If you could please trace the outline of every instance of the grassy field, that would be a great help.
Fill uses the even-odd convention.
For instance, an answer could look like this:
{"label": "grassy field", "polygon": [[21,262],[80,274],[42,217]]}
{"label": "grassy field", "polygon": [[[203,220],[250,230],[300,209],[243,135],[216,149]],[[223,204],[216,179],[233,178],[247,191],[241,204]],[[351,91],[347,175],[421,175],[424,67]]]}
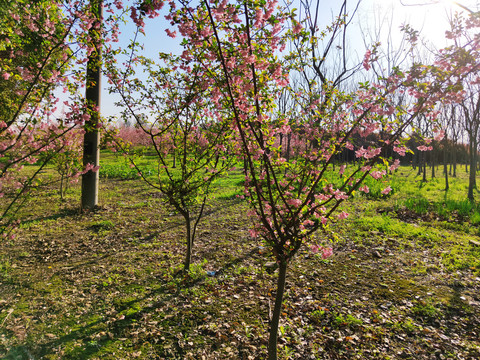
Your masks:
{"label": "grassy field", "polygon": [[[250,238],[246,204],[236,197],[242,192],[242,175],[236,170],[215,185],[215,196],[209,205],[195,245],[193,271],[186,277],[179,272],[185,251],[181,217],[164,204],[160,195],[137,178],[136,173],[122,159],[104,153],[104,166],[101,171],[100,208],[92,213],[79,213],[79,185],[72,187],[62,203],[54,186],[42,190],[21,212],[23,220],[13,240],[4,240],[0,246],[0,358],[10,359],[265,359],[269,323],[275,295],[276,271],[272,258],[261,242]],[[371,184],[371,197],[357,195],[343,206],[350,216],[346,221],[332,226],[335,237],[334,256],[324,261],[304,247],[289,268],[286,297],[281,321],[279,346],[281,359],[480,359],[480,207],[466,201],[467,179],[463,168],[450,181],[451,190],[446,194],[440,168],[436,178],[424,183],[413,169],[400,168],[391,181],[393,195],[383,200],[377,196],[385,184]],[[151,163],[145,161],[145,170],[157,171]]]}

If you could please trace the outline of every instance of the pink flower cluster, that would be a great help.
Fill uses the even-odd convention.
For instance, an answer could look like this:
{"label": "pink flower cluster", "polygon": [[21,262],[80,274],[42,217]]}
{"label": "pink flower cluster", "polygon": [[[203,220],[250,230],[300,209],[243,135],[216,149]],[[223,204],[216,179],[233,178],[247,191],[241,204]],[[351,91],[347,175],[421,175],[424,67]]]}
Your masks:
{"label": "pink flower cluster", "polygon": [[321,254],[322,259],[326,259],[332,256],[333,254],[333,250],[332,248],[328,248],[316,245],[311,245],[310,248],[313,253],[316,254],[320,252]]}

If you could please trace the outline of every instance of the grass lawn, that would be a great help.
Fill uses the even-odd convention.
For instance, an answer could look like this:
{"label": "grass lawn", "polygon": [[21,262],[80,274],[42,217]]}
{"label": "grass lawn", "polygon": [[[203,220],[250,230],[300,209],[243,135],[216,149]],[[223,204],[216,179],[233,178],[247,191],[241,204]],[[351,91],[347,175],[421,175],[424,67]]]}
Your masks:
{"label": "grass lawn", "polygon": [[[192,272],[186,276],[180,272],[185,250],[182,218],[163,203],[161,195],[137,178],[120,158],[108,153],[101,175],[100,208],[94,212],[79,214],[79,185],[70,188],[65,202],[60,202],[56,187],[43,188],[22,210],[22,220],[14,240],[3,240],[0,246],[0,359],[264,359],[277,274],[271,256],[261,242],[250,238],[247,204],[235,196],[242,193],[242,176],[238,170],[216,184],[215,195],[201,224],[194,251]],[[289,268],[284,308],[281,320],[279,346],[280,359],[480,359],[480,245],[480,212],[477,207],[465,201],[467,178],[463,168],[450,181],[451,190],[446,195],[440,168],[436,178],[423,183],[415,171],[405,167],[399,170],[392,181],[393,195],[385,199],[357,195],[342,208],[351,214],[347,221],[331,226],[336,238],[333,257],[325,261],[304,247]]]}

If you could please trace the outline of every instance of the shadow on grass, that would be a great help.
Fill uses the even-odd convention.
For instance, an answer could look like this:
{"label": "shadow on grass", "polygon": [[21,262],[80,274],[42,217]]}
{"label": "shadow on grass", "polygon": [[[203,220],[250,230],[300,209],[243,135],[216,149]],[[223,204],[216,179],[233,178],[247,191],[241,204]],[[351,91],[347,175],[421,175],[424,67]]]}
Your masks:
{"label": "shadow on grass", "polygon": [[[99,356],[116,356],[112,353],[118,350],[119,346],[130,354],[140,349],[144,343],[155,347],[155,358],[180,359],[186,357],[186,350],[182,344],[182,339],[178,338],[178,331],[182,332],[186,338],[196,333],[199,326],[205,322],[205,307],[191,303],[183,292],[187,289],[197,288],[200,293],[208,294],[212,291],[210,287],[201,285],[208,278],[216,278],[220,277],[233,267],[258,254],[256,248],[227,262],[212,275],[207,273],[200,275],[177,274],[173,279],[158,278],[158,285],[153,289],[148,290],[132,299],[114,305],[116,314],[114,319],[106,325],[104,324],[108,319],[100,299],[92,308],[103,309],[99,311],[92,310],[82,316],[78,321],[84,321],[88,323],[77,328],[67,323],[73,319],[67,319],[58,325],[59,329],[72,326],[74,330],[55,339],[50,339],[40,344],[31,344],[28,340],[22,344],[11,349],[4,359],[41,359],[53,356],[64,359],[77,359],[81,360],[95,358]],[[148,328],[137,343],[131,342],[132,333],[137,330],[143,320],[153,315],[158,322],[152,329]],[[110,254],[78,265],[68,270],[73,271],[78,268],[93,263],[101,262],[117,254]],[[201,337],[216,337],[206,329],[198,331]],[[176,333],[160,333],[155,329],[176,328]],[[214,318],[218,316],[216,307],[206,309]],[[174,308],[168,313],[162,312],[161,309],[170,308],[170,304],[176,304],[178,309]],[[166,347],[159,338],[164,337],[170,346]],[[188,304],[188,310],[180,310],[184,304]],[[59,354],[60,349],[66,350],[64,355]],[[214,347],[217,340],[213,339]],[[94,320],[89,323],[88,318]],[[218,347],[222,343],[218,340]]]}
{"label": "shadow on grass", "polygon": [[71,217],[78,216],[80,213],[79,209],[62,209],[56,213],[51,215],[38,217],[33,219],[25,220],[20,223],[20,226],[24,227],[28,227],[28,225],[38,222],[52,220],[56,220],[58,219]]}

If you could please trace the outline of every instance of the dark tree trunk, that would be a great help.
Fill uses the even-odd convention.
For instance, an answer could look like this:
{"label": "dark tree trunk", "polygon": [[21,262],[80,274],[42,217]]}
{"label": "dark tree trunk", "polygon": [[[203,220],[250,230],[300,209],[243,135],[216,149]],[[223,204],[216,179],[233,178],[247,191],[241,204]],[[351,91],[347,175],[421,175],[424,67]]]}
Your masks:
{"label": "dark tree trunk", "polygon": [[[60,191],[59,189],[60,196],[60,200],[63,201],[64,199],[64,194],[66,194],[66,181],[67,183],[66,177],[62,174],[61,173],[60,186]],[[65,188],[64,185],[64,180],[65,182]]]}
{"label": "dark tree trunk", "polygon": [[427,180],[426,173],[427,167],[426,154],[427,156],[426,152],[423,152],[423,162],[422,166],[423,170],[423,182],[426,182]]}
{"label": "dark tree trunk", "polygon": [[448,164],[447,145],[447,137],[445,134],[444,145],[444,150],[443,157],[444,167],[445,185],[445,191],[448,191],[449,189],[448,168]]}
{"label": "dark tree trunk", "polygon": [[477,142],[473,141],[474,143],[470,145],[470,165],[469,182],[468,193],[467,197],[470,201],[474,201],[474,191],[473,191],[476,186],[476,150],[475,152],[476,147],[476,143]]}
{"label": "dark tree trunk", "polygon": [[268,347],[268,360],[277,360],[277,346],[278,332],[279,320],[281,313],[282,306],[284,293],[285,289],[286,279],[287,264],[285,261],[281,261],[279,265],[279,272],[277,282],[277,290],[274,309],[271,322],[270,329],[270,333]]}
{"label": "dark tree trunk", "polygon": [[[99,167],[100,158],[99,145],[100,145],[99,122],[100,118],[98,109],[100,108],[101,80],[101,74],[102,46],[101,35],[98,30],[97,26],[92,26],[89,31],[89,35],[92,41],[89,45],[95,48],[88,57],[86,79],[86,96],[85,94],[86,107],[89,117],[84,126],[85,130],[83,148],[83,166],[90,164],[95,167]],[[94,209],[98,204],[99,172],[90,170],[82,175],[81,198],[81,209]],[[103,16],[103,0],[91,0],[90,5],[92,13],[96,18],[95,22],[101,25]]]}
{"label": "dark tree trunk", "polygon": [[433,145],[432,146],[432,151],[430,152],[431,160],[431,175],[432,179],[435,178],[435,155],[434,153],[435,149]]}
{"label": "dark tree trunk", "polygon": [[192,239],[191,222],[191,220],[188,212],[183,213],[184,218],[186,227],[186,254],[184,264],[184,270],[185,272],[189,272],[191,261],[193,243]]}
{"label": "dark tree trunk", "polygon": [[453,171],[453,177],[455,177],[457,176],[456,172],[457,168],[457,157],[456,146],[453,146],[452,153]]}
{"label": "dark tree trunk", "polygon": [[422,171],[423,171],[423,167],[424,153],[419,151],[418,152],[417,160],[418,162],[418,170],[417,175],[421,175]]}

